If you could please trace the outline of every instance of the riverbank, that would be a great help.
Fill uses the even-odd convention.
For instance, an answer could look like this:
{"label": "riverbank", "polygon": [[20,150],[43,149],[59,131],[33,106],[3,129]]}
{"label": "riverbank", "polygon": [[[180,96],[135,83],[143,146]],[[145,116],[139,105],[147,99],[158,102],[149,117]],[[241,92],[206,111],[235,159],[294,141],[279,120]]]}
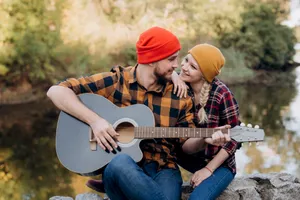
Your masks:
{"label": "riverbank", "polygon": [[[300,64],[292,67],[287,71],[270,71],[260,70],[254,71],[252,76],[247,78],[243,77],[221,76],[220,79],[229,86],[240,85],[260,85],[261,87],[274,85],[279,84],[280,86],[284,86],[288,87],[295,84],[296,75],[293,72],[296,66],[300,66]],[[21,104],[33,102],[41,100],[46,98],[46,90],[52,85],[49,83],[45,83],[37,85],[32,85],[28,83],[18,84],[18,87],[7,87],[0,83],[0,105],[4,105]]]}

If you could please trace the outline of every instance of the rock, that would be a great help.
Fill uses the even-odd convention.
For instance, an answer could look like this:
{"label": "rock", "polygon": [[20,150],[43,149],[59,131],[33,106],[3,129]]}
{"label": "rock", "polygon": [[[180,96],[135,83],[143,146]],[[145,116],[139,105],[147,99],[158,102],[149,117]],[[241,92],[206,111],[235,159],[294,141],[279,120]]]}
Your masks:
{"label": "rock", "polygon": [[55,196],[53,197],[52,197],[48,200],[74,200],[74,199],[70,197],[59,196]]}
{"label": "rock", "polygon": [[[218,200],[271,200],[291,200],[300,199],[300,184],[299,179],[292,175],[285,173],[271,173],[269,174],[256,174],[248,176],[241,177],[235,178],[225,191],[216,199]],[[192,189],[189,185],[183,185],[183,190],[182,199],[187,200]]]}
{"label": "rock", "polygon": [[83,194],[79,194],[77,195],[75,200],[103,200],[98,194],[94,193],[85,193]]}

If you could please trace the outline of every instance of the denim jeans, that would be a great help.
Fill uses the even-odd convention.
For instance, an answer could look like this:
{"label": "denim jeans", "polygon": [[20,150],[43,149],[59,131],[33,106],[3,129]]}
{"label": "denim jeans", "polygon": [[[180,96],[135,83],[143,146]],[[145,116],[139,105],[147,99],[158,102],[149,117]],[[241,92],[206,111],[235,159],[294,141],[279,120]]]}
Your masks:
{"label": "denim jeans", "polygon": [[197,186],[194,190],[190,196],[189,200],[212,200],[217,198],[227,187],[234,178],[235,174],[231,172],[228,168],[222,167],[220,167],[214,171],[213,175],[206,179]]}
{"label": "denim jeans", "polygon": [[129,156],[125,154],[121,154],[112,159],[112,160],[107,166],[104,171],[103,175],[103,179],[106,193],[110,198],[112,200],[179,200],[181,197],[181,192],[182,178],[179,169],[165,169],[157,170],[158,164],[154,162],[144,164],[142,167],[138,166],[133,159]]}

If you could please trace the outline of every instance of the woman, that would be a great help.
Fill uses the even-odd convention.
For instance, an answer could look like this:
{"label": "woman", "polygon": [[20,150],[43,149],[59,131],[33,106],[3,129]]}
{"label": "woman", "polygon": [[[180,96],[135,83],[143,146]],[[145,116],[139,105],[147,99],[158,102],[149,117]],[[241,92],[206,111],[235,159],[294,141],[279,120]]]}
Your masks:
{"label": "woman", "polygon": [[[239,124],[238,116],[238,105],[232,94],[225,84],[215,77],[220,73],[221,69],[225,63],[225,59],[220,50],[212,45],[206,44],[201,44],[192,48],[184,59],[181,64],[181,70],[179,77],[181,80],[187,83],[191,90],[195,106],[195,122],[198,128],[213,128],[222,126],[228,124],[233,127]],[[207,144],[205,149],[195,154],[189,155],[185,153],[191,154],[197,152],[197,148],[195,138],[189,138],[182,147],[182,151],[179,152],[179,158],[178,163],[183,167],[193,173],[193,175],[190,182],[194,189],[189,199],[192,200],[216,199],[226,188],[233,179],[236,173],[235,157],[234,155],[235,151],[239,145],[236,141],[232,140],[222,146]],[[173,82],[178,82],[178,74],[173,73]]]}

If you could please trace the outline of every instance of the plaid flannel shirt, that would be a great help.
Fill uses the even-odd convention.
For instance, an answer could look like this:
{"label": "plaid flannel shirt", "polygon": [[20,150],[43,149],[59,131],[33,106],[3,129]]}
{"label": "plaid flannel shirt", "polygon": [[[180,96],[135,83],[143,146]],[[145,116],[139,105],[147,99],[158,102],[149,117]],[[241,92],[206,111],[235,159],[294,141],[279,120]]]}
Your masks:
{"label": "plaid flannel shirt", "polygon": [[[96,74],[88,77],[83,77],[78,79],[72,78],[58,84],[60,85],[72,89],[77,95],[81,93],[94,93],[105,97],[117,106],[122,107],[128,106],[134,104],[143,104],[149,107],[153,111],[156,127],[172,127],[176,126],[183,127],[195,127],[193,120],[194,116],[193,109],[193,103],[191,97],[179,99],[173,92],[173,84],[169,82],[164,84],[160,84],[154,91],[148,91],[138,83],[136,75],[137,64],[135,67],[115,67],[109,72]],[[176,156],[175,149],[181,146],[186,139],[183,138],[171,139],[162,138],[164,139],[159,139],[143,140],[141,146],[143,153],[143,157],[144,161],[149,162],[154,161],[158,163],[159,169],[164,168],[177,168],[176,161]]]}
{"label": "plaid flannel shirt", "polygon": [[[228,89],[226,85],[216,78],[212,81],[212,88],[209,94],[209,97],[206,105],[204,109],[205,109],[208,118],[208,122],[204,124],[199,125],[198,120],[197,114],[200,108],[200,105],[196,105],[195,114],[194,112],[195,118],[195,124],[200,128],[213,128],[221,126],[228,124],[233,128],[235,126],[239,124],[239,108],[237,102],[234,97],[230,90]],[[229,156],[222,165],[229,168],[233,173],[236,173],[236,169],[235,154],[236,149],[240,147],[239,143],[232,139],[231,141],[225,144],[221,147],[216,146],[208,144],[205,150],[204,155],[207,163],[214,158],[214,157],[220,150],[222,147],[229,155]]]}

